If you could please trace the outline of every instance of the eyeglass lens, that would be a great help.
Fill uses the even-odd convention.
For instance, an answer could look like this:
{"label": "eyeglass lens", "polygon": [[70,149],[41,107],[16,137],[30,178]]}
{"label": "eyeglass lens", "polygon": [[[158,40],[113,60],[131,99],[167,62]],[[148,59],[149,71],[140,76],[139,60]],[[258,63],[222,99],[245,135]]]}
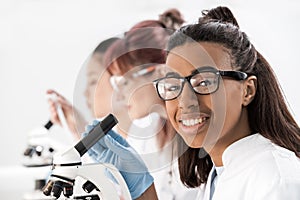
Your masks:
{"label": "eyeglass lens", "polygon": [[158,81],[157,85],[157,89],[159,94],[163,99],[168,100],[173,99],[178,97],[182,91],[184,84],[186,80],[189,81],[190,84],[195,92],[201,94],[208,94],[212,93],[216,91],[218,87],[219,77],[219,75],[213,72],[202,72],[186,78],[180,77],[167,77]]}

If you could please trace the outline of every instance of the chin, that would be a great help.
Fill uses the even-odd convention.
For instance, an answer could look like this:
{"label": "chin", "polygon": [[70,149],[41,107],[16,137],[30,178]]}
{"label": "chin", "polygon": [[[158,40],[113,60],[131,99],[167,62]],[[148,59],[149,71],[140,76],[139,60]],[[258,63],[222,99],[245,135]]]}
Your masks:
{"label": "chin", "polygon": [[129,112],[129,116],[131,120],[134,120],[142,118],[139,114],[138,116],[138,113],[135,113]]}
{"label": "chin", "polygon": [[203,140],[197,137],[197,135],[193,136],[195,137],[183,137],[184,140],[187,145],[192,148],[201,148],[203,145]]}

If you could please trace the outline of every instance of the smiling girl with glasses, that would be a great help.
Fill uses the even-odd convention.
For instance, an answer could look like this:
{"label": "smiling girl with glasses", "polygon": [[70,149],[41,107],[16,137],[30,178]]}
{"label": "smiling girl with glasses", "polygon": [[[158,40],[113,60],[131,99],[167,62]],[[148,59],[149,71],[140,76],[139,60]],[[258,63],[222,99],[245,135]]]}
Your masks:
{"label": "smiling girl with glasses", "polygon": [[300,144],[300,135],[299,128],[288,109],[278,83],[270,65],[251,43],[245,33],[240,30],[236,20],[229,9],[224,6],[204,12],[198,23],[182,27],[171,36],[168,45],[168,54],[166,63],[170,71],[163,77],[153,82],[161,99],[166,100],[166,107],[169,118],[173,126],[182,138],[182,146],[188,146],[188,150],[179,158],[179,166],[182,183],[190,187],[197,187],[205,183],[205,190],[202,199],[228,199],[232,200],[249,199],[300,199],[300,162],[299,158]]}

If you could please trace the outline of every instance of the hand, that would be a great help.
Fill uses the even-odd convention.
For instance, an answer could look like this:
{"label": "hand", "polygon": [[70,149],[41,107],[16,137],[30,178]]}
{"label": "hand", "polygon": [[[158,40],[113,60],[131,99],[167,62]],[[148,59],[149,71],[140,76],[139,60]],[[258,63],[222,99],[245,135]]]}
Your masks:
{"label": "hand", "polygon": [[[62,123],[59,117],[57,110],[57,104],[59,104],[65,117],[65,118],[68,128],[76,139],[80,139],[80,133],[84,131],[84,127],[86,123],[84,119],[81,115],[71,104],[67,99],[57,92],[53,90],[49,89],[48,91],[47,89],[47,94],[52,95],[56,95],[56,101],[52,100],[53,99],[48,99],[50,114],[50,118],[53,123],[62,126]],[[74,116],[76,116],[76,120],[75,118]]]}
{"label": "hand", "polygon": [[[108,163],[112,164],[119,170],[125,181],[129,189],[132,199],[135,199],[141,196],[153,183],[153,177],[149,173],[146,166],[143,161],[139,155],[127,142],[124,138],[115,132],[111,130],[108,134],[98,141],[88,152],[92,158],[94,158],[97,162]],[[87,125],[85,135],[95,126],[100,122],[94,120],[93,125]]]}

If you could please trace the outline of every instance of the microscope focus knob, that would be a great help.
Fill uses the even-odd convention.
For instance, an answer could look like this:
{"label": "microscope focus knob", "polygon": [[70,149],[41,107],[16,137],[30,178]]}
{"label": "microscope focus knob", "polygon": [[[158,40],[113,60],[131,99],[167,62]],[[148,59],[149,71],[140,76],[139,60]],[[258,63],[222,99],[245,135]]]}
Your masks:
{"label": "microscope focus knob", "polygon": [[42,190],[44,194],[44,195],[49,196],[50,196],[54,183],[54,181],[50,180],[49,180],[46,185],[42,188]]}
{"label": "microscope focus knob", "polygon": [[92,182],[88,181],[86,181],[82,186],[83,190],[88,193],[90,193],[92,191],[97,188]]}

